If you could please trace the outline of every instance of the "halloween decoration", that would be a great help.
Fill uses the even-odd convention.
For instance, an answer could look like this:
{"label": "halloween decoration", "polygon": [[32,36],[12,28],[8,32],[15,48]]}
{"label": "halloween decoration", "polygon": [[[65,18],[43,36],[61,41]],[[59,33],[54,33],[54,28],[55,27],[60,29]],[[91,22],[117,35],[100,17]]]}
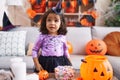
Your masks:
{"label": "halloween decoration", "polygon": [[82,18],[80,22],[82,26],[89,26],[87,27],[92,26],[95,24],[88,21],[88,20],[84,18],[83,20]]}
{"label": "halloween decoration", "polygon": [[90,0],[82,0],[82,2],[86,7],[88,5],[89,1]]}
{"label": "halloween decoration", "polygon": [[31,2],[32,8],[36,13],[44,13],[46,9],[46,1],[44,0],[29,0],[30,4]]}
{"label": "halloween decoration", "polygon": [[45,80],[49,77],[49,73],[45,70],[41,70],[38,74],[39,75],[39,79],[41,80]]}
{"label": "halloween decoration", "polygon": [[36,0],[30,0],[28,1],[32,4],[30,5],[34,5],[36,2]]}
{"label": "halloween decoration", "polygon": [[52,7],[56,6],[57,3],[52,1],[50,1],[46,2],[49,4],[47,4],[48,8],[52,8]]}
{"label": "halloween decoration", "polygon": [[92,39],[94,40],[89,41],[86,46],[86,53],[92,55],[105,55],[107,51],[107,47],[104,41],[96,39]]}
{"label": "halloween decoration", "polygon": [[16,26],[13,25],[9,19],[5,11],[3,17],[2,23],[3,21],[3,27],[1,27],[1,31],[7,31],[16,27]]}
{"label": "halloween decoration", "polygon": [[30,8],[26,10],[28,11],[27,12],[28,16],[32,19],[36,16],[37,13],[33,10]]}
{"label": "halloween decoration", "polygon": [[81,60],[82,62],[81,66],[80,67],[80,72],[82,79],[83,80],[112,80],[113,74],[113,70],[111,65],[107,59],[107,57],[100,55],[89,55],[85,57],[86,58]]}
{"label": "halloween decoration", "polygon": [[38,14],[33,10],[30,8],[28,10],[27,8],[27,13],[29,17],[30,18],[36,23],[40,25],[41,23],[41,16],[40,15],[36,15]]}
{"label": "halloween decoration", "polygon": [[90,3],[95,3],[97,1],[95,0],[77,0],[78,2],[77,1],[78,5],[84,4],[82,5],[86,6]]}
{"label": "halloween decoration", "polygon": [[84,12],[83,14],[86,15],[91,15],[95,20],[98,16],[98,14],[96,10],[97,9],[92,9],[94,10],[89,10]]}
{"label": "halloween decoration", "polygon": [[71,55],[73,51],[73,46],[72,45],[68,40],[67,42],[68,50]]}
{"label": "halloween decoration", "polygon": [[65,8],[65,12],[68,13],[75,13],[77,8],[77,1],[75,0],[73,1],[66,1]]}
{"label": "halloween decoration", "polygon": [[46,1],[45,0],[41,0],[41,2],[39,3],[36,2],[33,6],[32,4],[32,9],[37,13],[44,13],[46,9]]}
{"label": "halloween decoration", "polygon": [[104,39],[103,39],[105,42],[107,46],[107,54],[115,56],[120,56],[120,32],[116,31],[112,32],[106,35]]}
{"label": "halloween decoration", "polygon": [[80,20],[80,24],[83,26],[87,26],[88,27],[96,25],[95,24],[95,20],[98,16],[98,12],[97,14],[96,10],[88,10],[90,11],[86,11],[82,14],[82,18]]}

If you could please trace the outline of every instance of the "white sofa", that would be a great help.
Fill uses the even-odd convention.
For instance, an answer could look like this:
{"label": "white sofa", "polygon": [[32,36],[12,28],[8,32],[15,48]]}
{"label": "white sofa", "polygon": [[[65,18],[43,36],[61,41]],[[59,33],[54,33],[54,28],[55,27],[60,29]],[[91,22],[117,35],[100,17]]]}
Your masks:
{"label": "white sofa", "polygon": [[[73,46],[73,53],[70,55],[73,66],[76,69],[80,69],[81,61],[81,59],[84,59],[84,57],[86,54],[85,49],[85,45],[86,47],[87,42],[93,39],[103,39],[106,35],[107,34],[113,31],[120,31],[120,28],[118,27],[103,27],[96,26],[92,27],[68,27],[67,40],[70,41]],[[39,33],[39,28],[35,27],[17,27],[9,31],[18,31],[23,30],[27,31],[26,39],[26,43],[25,45],[26,49],[26,53],[28,49],[28,45],[31,41],[32,42],[34,43]],[[114,75],[118,77],[120,80],[120,57],[118,56],[114,56],[106,55],[108,58],[112,66],[114,71]],[[14,57],[15,56],[0,56],[0,68],[3,69],[9,69],[10,63],[10,59]],[[33,72],[34,64],[31,56],[27,56],[27,55],[22,57],[26,63],[27,65],[27,70],[32,70]]]}

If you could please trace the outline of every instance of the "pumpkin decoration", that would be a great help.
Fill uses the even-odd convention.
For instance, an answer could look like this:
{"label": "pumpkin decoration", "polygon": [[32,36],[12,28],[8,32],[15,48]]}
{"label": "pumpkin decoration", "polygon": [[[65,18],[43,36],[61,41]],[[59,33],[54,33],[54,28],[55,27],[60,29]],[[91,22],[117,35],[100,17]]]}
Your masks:
{"label": "pumpkin decoration", "polygon": [[81,25],[84,26],[91,26],[91,28],[94,24],[90,22],[85,18],[84,18],[80,20]]}
{"label": "pumpkin decoration", "polygon": [[82,78],[82,80],[112,80],[113,75],[113,71],[112,67],[107,58],[107,57],[100,55],[89,55],[85,57],[86,58],[81,60],[82,62],[80,68],[80,74]]}
{"label": "pumpkin decoration", "polygon": [[36,0],[28,0],[32,5],[35,4]]}
{"label": "pumpkin decoration", "polygon": [[106,43],[107,47],[107,54],[109,55],[116,56],[120,56],[120,32],[118,31],[113,31],[109,33],[104,37],[103,41]]}
{"label": "pumpkin decoration", "polygon": [[84,6],[88,6],[90,2],[91,3],[95,4],[96,0],[77,0],[78,2],[79,7],[82,3]]}
{"label": "pumpkin decoration", "polygon": [[83,12],[83,15],[90,15],[95,19],[99,16],[96,10],[94,9],[92,10],[90,10]]}
{"label": "pumpkin decoration", "polygon": [[105,55],[107,51],[107,47],[104,41],[102,40],[94,39],[92,40],[91,40],[87,43],[86,48],[86,53],[92,55]]}
{"label": "pumpkin decoration", "polygon": [[48,8],[52,8],[52,7],[56,6],[57,2],[49,1],[48,2]]}
{"label": "pumpkin decoration", "polygon": [[65,8],[65,12],[68,13],[75,13],[77,8],[77,1],[75,0],[73,1],[66,1]]}
{"label": "pumpkin decoration", "polygon": [[80,17],[80,22],[82,26],[88,26],[86,27],[90,26],[94,26],[95,25],[95,21],[97,17],[98,19],[98,12],[97,14],[96,10],[89,10],[84,12],[83,13],[81,19]]}
{"label": "pumpkin decoration", "polygon": [[27,13],[30,18],[32,19],[36,16],[36,12],[30,8],[28,10],[27,8]]}
{"label": "pumpkin decoration", "polygon": [[41,70],[38,74],[39,75],[39,79],[41,80],[45,80],[49,77],[49,73],[45,70]]}
{"label": "pumpkin decoration", "polygon": [[37,13],[44,13],[46,9],[46,2],[47,1],[43,0],[38,4],[36,1],[32,6],[32,9]]}
{"label": "pumpkin decoration", "polygon": [[68,51],[71,55],[73,52],[73,48],[72,44],[68,41],[67,40]]}
{"label": "pumpkin decoration", "polygon": [[90,0],[82,0],[82,2],[86,7],[88,5],[89,1]]}

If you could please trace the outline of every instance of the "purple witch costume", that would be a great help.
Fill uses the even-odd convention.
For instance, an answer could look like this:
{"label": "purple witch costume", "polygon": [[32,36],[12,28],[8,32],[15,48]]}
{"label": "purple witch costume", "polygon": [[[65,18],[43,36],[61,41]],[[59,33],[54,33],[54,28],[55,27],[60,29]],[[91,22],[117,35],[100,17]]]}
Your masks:
{"label": "purple witch costume", "polygon": [[[69,57],[68,49],[67,46],[66,37],[64,35],[60,35],[54,36],[48,34],[42,35],[44,34],[40,34],[37,40],[33,49],[32,55],[33,57],[38,57],[38,60],[39,58],[39,62],[43,68],[49,72],[54,72],[54,68],[61,65],[63,66],[64,65],[71,65],[71,64],[68,59]],[[39,57],[38,56],[38,53],[41,48],[41,53]]]}

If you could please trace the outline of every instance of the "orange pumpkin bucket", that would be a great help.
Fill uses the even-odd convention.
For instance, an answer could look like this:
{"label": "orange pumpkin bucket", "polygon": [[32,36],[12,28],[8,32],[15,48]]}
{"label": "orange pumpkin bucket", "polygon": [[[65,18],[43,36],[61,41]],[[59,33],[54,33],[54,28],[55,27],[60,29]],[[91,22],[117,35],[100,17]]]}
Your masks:
{"label": "orange pumpkin bucket", "polygon": [[41,80],[45,80],[49,77],[49,73],[45,70],[41,70],[38,74],[39,75],[39,79]]}
{"label": "orange pumpkin bucket", "polygon": [[80,67],[80,74],[83,80],[112,80],[113,74],[113,70],[111,65],[106,57],[101,55],[89,55],[85,57],[86,58],[81,60],[82,62],[81,66]]}
{"label": "orange pumpkin bucket", "polygon": [[27,13],[30,18],[32,19],[36,16],[36,12],[30,8],[28,10],[27,8]]}

